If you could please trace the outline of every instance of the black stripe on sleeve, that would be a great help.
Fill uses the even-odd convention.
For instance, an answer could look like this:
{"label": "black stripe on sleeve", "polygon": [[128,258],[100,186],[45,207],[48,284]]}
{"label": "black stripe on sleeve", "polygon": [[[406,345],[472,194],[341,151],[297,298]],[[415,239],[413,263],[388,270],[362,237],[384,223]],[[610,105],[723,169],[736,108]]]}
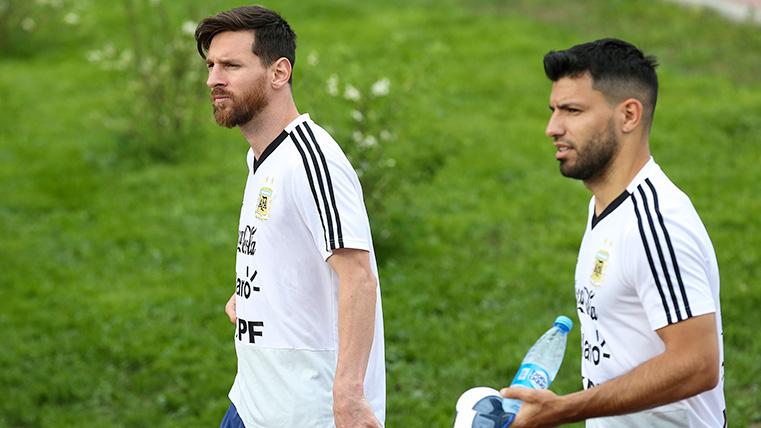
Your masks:
{"label": "black stripe on sleeve", "polygon": [[324,155],[309,125],[305,121],[304,126],[308,133],[315,148],[321,159],[325,174],[330,198],[330,204],[336,224],[337,238],[337,247],[335,247],[335,242],[333,249],[338,248],[344,248],[343,236],[341,222],[337,206],[332,182],[328,166]]}
{"label": "black stripe on sleeve", "polygon": [[650,207],[648,205],[648,200],[643,189],[642,185],[638,185],[638,190],[642,198],[643,208],[646,214],[653,240],[655,244],[659,260],[666,282],[671,299],[676,315],[678,321],[683,320],[681,313],[680,306],[676,295],[674,289],[670,274],[663,251],[652,216]]}
{"label": "black stripe on sleeve", "polygon": [[298,141],[298,140],[292,132],[292,140],[294,143],[301,156],[305,171],[313,198],[318,211],[323,228],[323,235],[325,242],[326,251],[331,251],[328,247],[328,240],[326,234],[325,220],[323,216],[321,206],[319,202],[308,159],[303,147],[301,147],[302,143]]}
{"label": "black stripe on sleeve", "polygon": [[325,217],[327,224],[323,223],[323,225],[327,230],[327,250],[330,251],[334,249],[336,240],[333,225],[333,220],[334,214],[330,207],[325,189],[325,185],[322,177],[325,172],[321,171],[321,165],[318,161],[313,146],[307,138],[299,125],[295,128],[309,155],[313,167],[316,174],[316,179],[319,185],[320,199],[322,203],[323,212],[325,212]]}
{"label": "black stripe on sleeve", "polygon": [[640,213],[636,198],[633,192],[631,196],[636,217],[637,217],[639,230],[643,245],[650,268],[655,281],[656,287],[659,293],[661,300],[667,319],[668,324],[672,324],[672,320],[670,312],[660,281],[650,250],[648,241],[646,236],[642,217]]}
{"label": "black stripe on sleeve", "polygon": [[674,271],[683,301],[686,313],[688,318],[692,317],[690,306],[681,274],[671,240],[662,215],[659,208],[657,192],[655,188],[649,179],[644,180],[650,188],[653,196],[655,211],[659,221],[670,255]]}

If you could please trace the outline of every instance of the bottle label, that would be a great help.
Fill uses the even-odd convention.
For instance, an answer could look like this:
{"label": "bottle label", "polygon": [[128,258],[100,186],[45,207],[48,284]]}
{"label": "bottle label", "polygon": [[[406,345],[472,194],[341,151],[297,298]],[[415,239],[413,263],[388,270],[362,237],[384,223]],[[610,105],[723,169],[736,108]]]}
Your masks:
{"label": "bottle label", "polygon": [[529,363],[523,363],[520,367],[511,385],[512,386],[519,386],[536,389],[547,389],[551,381],[549,373],[541,367],[535,364]]}

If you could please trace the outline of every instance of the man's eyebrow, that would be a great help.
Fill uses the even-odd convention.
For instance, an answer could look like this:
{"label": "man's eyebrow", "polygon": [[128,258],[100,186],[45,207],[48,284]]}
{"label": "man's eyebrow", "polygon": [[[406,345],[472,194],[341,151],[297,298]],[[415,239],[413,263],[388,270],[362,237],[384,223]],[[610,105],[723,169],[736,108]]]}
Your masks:
{"label": "man's eyebrow", "polygon": [[213,63],[228,64],[239,63],[240,61],[231,58],[221,57],[219,58],[207,57],[206,62],[209,63]]}
{"label": "man's eyebrow", "polygon": [[[557,108],[563,110],[567,109],[572,108],[578,109],[583,107],[581,103],[575,102],[566,102],[564,103],[558,103],[556,107]],[[549,107],[553,110],[554,110],[552,106]]]}

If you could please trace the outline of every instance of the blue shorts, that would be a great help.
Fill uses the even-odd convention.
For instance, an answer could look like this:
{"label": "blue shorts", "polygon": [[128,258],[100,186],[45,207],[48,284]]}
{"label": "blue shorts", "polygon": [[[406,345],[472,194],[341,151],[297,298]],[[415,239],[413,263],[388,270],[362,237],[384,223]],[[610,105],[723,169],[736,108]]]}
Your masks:
{"label": "blue shorts", "polygon": [[219,428],[245,428],[245,426],[239,415],[235,407],[232,403],[224,416]]}

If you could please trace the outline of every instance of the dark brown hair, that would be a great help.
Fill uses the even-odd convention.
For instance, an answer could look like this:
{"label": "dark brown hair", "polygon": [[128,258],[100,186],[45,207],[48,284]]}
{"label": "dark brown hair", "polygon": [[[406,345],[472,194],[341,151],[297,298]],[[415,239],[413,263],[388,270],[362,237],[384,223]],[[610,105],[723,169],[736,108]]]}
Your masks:
{"label": "dark brown hair", "polygon": [[289,60],[293,67],[295,63],[296,35],[285,20],[277,13],[261,6],[244,6],[220,13],[203,19],[199,24],[195,32],[195,37],[199,54],[205,59],[212,40],[219,33],[229,31],[254,31],[254,42],[252,46],[252,52],[259,57],[264,65],[268,66],[283,57]]}

